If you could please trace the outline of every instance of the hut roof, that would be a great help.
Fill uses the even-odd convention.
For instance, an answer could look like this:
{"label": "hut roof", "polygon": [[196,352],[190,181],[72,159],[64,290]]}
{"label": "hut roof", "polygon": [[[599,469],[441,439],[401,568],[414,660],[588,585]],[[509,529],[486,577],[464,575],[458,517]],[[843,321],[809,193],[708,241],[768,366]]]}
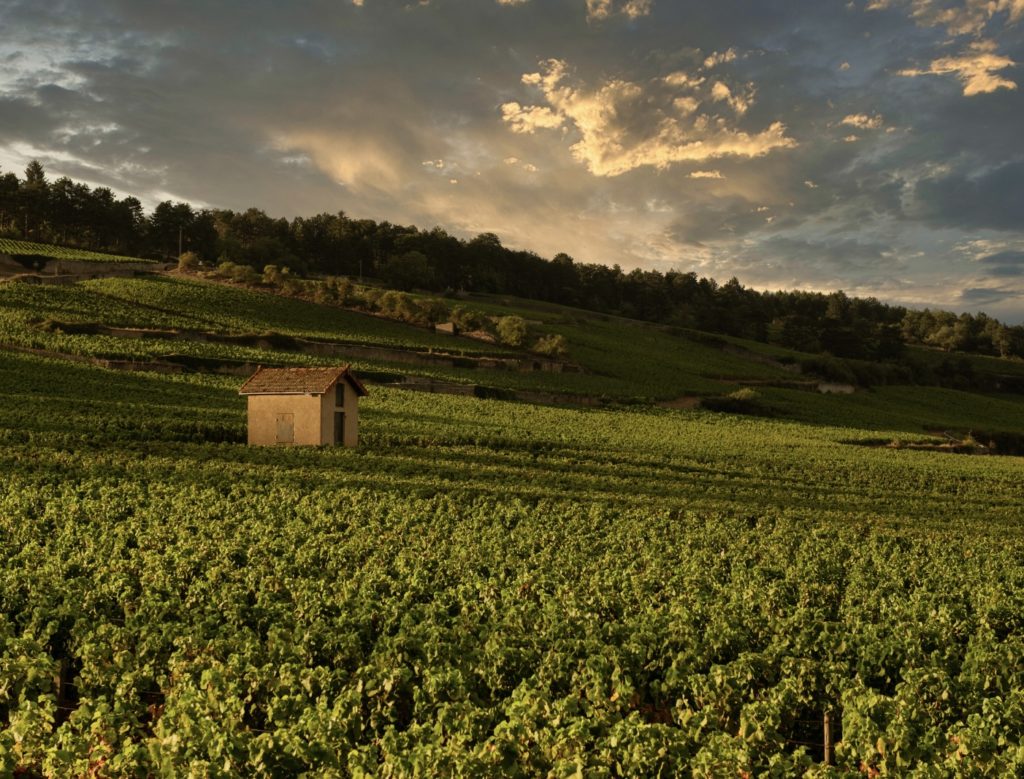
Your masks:
{"label": "hut roof", "polygon": [[240,395],[310,394],[321,395],[325,393],[340,380],[346,380],[360,396],[366,396],[368,392],[360,381],[351,373],[348,365],[340,367],[326,368],[259,368],[243,385],[239,391]]}

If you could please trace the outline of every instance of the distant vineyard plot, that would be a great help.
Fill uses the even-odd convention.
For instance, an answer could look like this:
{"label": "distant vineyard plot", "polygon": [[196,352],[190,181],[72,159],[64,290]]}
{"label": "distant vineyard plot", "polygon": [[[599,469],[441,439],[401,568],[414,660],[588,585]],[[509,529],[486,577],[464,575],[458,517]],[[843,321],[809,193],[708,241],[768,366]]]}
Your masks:
{"label": "distant vineyard plot", "polygon": [[153,261],[134,257],[109,254],[81,249],[17,240],[0,238],[0,255],[6,254],[12,257],[33,257],[76,262],[131,263],[153,263]]}

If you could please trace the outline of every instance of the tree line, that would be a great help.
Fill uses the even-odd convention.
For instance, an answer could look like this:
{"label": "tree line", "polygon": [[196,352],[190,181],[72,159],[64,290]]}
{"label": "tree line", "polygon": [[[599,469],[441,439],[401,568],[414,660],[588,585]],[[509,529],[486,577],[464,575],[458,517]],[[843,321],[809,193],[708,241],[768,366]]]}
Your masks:
{"label": "tree line", "polygon": [[437,227],[427,230],[368,219],[353,219],[341,211],[291,219],[269,217],[263,210],[196,209],[190,203],[163,201],[148,215],[136,197],[117,198],[109,188],[89,186],[66,177],[48,180],[42,164],[32,161],[21,178],[10,172],[0,175],[0,234],[10,237],[155,258],[175,258],[188,251],[206,264],[233,263],[260,270],[267,265],[290,268],[296,274],[379,278],[394,288],[500,293],[573,306],[670,325],[747,338],[814,353],[828,353],[838,357],[898,361],[908,344],[1006,357],[1024,357],[1024,326],[1008,326],[986,315],[932,310],[913,310],[867,298],[849,297],[842,292],[758,291],[743,286],[735,277],[722,284],[692,272],[631,270],[577,261],[562,252],[548,260],[532,252],[505,248],[493,232],[462,240]]}

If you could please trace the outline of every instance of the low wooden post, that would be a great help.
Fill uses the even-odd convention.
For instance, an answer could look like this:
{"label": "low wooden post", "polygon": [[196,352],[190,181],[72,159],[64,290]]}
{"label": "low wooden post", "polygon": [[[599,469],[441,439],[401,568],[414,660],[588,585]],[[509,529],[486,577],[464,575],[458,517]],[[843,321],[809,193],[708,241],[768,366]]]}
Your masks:
{"label": "low wooden post", "polygon": [[824,748],[823,761],[825,765],[833,765],[833,739],[831,711],[825,710],[823,717],[823,724]]}

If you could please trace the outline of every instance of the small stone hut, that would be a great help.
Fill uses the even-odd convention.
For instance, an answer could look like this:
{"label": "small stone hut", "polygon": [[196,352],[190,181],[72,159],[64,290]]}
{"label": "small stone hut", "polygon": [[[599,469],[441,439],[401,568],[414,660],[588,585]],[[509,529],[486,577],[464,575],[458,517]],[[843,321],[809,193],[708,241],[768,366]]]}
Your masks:
{"label": "small stone hut", "polygon": [[248,445],[339,445],[355,447],[358,441],[358,399],[367,395],[367,390],[347,366],[330,368],[260,368],[242,386],[238,393],[248,398]]}

